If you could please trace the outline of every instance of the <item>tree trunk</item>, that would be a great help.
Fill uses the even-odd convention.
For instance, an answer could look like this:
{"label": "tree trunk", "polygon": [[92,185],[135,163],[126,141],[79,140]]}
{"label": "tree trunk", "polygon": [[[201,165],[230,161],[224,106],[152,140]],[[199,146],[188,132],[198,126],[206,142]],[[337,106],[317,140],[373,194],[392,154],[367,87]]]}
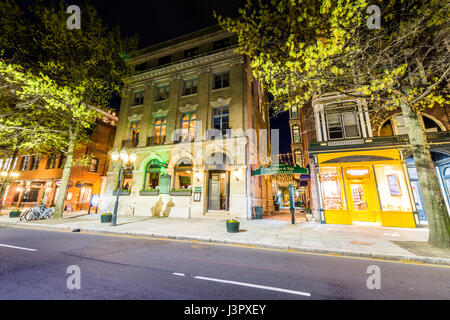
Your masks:
{"label": "tree trunk", "polygon": [[401,105],[402,112],[405,120],[405,125],[408,133],[411,149],[415,163],[423,200],[423,204],[427,215],[429,231],[429,244],[436,247],[450,248],[450,220],[442,193],[440,189],[427,143],[425,133],[419,123],[417,115],[408,103],[404,102]]}
{"label": "tree trunk", "polygon": [[76,140],[78,132],[78,128],[75,128],[74,132],[71,128],[69,131],[69,142],[66,160],[64,168],[59,192],[58,197],[56,201],[55,210],[53,218],[61,218],[64,210],[64,203],[68,186],[72,166],[73,162],[73,158]]}

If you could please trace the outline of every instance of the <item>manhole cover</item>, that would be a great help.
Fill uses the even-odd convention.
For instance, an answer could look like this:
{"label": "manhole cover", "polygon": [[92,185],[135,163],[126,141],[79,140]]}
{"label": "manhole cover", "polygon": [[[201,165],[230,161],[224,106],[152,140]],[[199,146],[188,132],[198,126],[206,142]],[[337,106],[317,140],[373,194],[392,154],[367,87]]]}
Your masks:
{"label": "manhole cover", "polygon": [[350,241],[351,244],[360,245],[371,245],[371,243],[360,241],[355,241],[354,240]]}

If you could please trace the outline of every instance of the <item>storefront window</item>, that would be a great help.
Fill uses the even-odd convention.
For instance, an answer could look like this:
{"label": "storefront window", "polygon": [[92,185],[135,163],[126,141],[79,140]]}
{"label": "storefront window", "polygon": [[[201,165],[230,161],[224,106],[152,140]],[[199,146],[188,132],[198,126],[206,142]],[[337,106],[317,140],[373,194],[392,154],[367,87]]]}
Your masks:
{"label": "storefront window", "polygon": [[412,210],[403,172],[401,165],[374,165],[375,171],[381,208],[384,211],[398,211],[407,212]]}
{"label": "storefront window", "polygon": [[184,158],[179,161],[175,168],[175,181],[174,185],[175,189],[191,189],[192,171],[192,162],[188,159]]}
{"label": "storefront window", "polygon": [[121,186],[121,190],[130,191],[131,189],[132,184],[133,174],[131,170],[127,171],[124,171],[123,174]]}
{"label": "storefront window", "polygon": [[319,170],[323,202],[323,208],[326,210],[342,210],[343,206],[341,188],[339,178],[339,171],[337,167],[327,167],[321,168]]}

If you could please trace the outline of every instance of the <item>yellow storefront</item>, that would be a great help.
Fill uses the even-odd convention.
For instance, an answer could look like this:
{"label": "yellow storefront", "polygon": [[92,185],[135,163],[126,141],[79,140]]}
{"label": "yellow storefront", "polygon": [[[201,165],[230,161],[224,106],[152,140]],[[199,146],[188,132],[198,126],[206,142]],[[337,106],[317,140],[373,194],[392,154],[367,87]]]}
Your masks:
{"label": "yellow storefront", "polygon": [[326,153],[317,155],[319,190],[324,222],[334,224],[352,224],[359,222],[369,222],[392,227],[416,227],[409,187],[403,166],[401,162],[400,152],[396,149]]}

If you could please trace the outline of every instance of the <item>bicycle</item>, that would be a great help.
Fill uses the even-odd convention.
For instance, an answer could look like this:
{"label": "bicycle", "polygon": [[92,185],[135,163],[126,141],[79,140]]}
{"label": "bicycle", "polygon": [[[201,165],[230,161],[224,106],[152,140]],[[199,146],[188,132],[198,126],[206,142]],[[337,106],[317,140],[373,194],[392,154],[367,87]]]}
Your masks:
{"label": "bicycle", "polygon": [[20,218],[20,220],[24,220],[28,221],[33,220],[38,220],[50,218],[53,216],[54,212],[54,208],[46,208],[45,206],[41,206],[35,205],[31,208],[30,208],[24,212]]}

